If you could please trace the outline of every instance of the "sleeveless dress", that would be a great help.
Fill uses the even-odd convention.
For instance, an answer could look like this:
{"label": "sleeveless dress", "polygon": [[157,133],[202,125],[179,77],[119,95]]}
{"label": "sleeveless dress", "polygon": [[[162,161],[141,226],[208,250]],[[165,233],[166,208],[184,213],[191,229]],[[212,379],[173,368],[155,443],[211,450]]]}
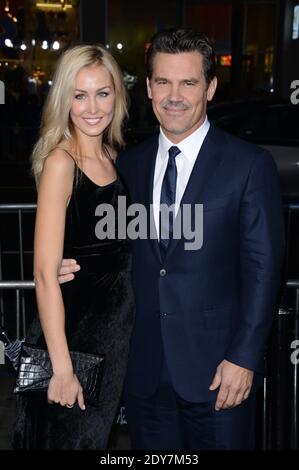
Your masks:
{"label": "sleeveless dress", "polygon": [[[119,177],[108,185],[98,186],[78,168],[79,182],[73,186],[73,190],[66,214],[64,250],[64,258],[75,258],[82,269],[76,273],[74,280],[61,285],[65,309],[65,329],[69,350],[101,354],[105,354],[105,366],[100,395],[100,408],[86,405],[86,410],[82,411],[77,404],[71,409],[57,405],[48,405],[46,394],[42,393],[17,397],[17,413],[13,437],[12,448],[18,449],[106,449],[110,432],[119,404],[126,370],[129,348],[129,343],[134,317],[134,305],[131,281],[131,252],[129,240],[116,238],[100,240],[96,237],[95,227],[100,218],[95,216],[95,209],[100,204],[109,204],[113,206],[117,218],[118,196],[126,196],[125,189]],[[45,347],[45,342],[38,318],[35,318],[26,341]]]}

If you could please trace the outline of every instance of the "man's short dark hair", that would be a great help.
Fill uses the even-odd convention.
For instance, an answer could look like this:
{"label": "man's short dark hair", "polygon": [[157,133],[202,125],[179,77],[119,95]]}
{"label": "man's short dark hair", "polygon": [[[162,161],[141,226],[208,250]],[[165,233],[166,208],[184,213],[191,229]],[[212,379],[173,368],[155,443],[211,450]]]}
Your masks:
{"label": "man's short dark hair", "polygon": [[201,32],[197,32],[191,29],[169,29],[158,33],[153,36],[150,47],[147,52],[147,61],[146,59],[147,75],[150,80],[153,72],[153,62],[155,55],[159,52],[163,53],[178,54],[184,52],[197,52],[203,56],[203,70],[207,85],[209,85],[212,80],[216,75],[216,63],[215,52],[209,40],[205,34]]}

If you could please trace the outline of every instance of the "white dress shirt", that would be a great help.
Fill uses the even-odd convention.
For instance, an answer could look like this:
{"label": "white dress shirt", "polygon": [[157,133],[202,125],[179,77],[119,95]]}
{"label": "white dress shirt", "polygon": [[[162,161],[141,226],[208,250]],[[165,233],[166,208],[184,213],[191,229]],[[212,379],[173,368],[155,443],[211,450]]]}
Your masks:
{"label": "white dress shirt", "polygon": [[181,153],[176,156],[177,176],[176,189],[175,214],[177,214],[181,201],[189,180],[192,170],[201,147],[210,127],[210,124],[206,116],[204,123],[190,135],[176,145],[168,139],[160,127],[159,144],[155,166],[153,188],[153,208],[154,218],[157,234],[159,239],[159,230],[160,216],[159,218],[161,191],[162,184],[168,161],[168,151],[170,147],[175,146],[179,148]]}

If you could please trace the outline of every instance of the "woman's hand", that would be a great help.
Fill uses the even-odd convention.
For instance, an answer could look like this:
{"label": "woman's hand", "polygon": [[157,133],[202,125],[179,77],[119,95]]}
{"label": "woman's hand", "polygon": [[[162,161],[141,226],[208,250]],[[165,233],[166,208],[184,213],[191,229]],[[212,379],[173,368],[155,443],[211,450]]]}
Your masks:
{"label": "woman's hand", "polygon": [[48,403],[51,404],[55,403],[70,408],[72,408],[77,401],[81,411],[86,409],[84,402],[83,390],[76,375],[72,371],[65,373],[54,373],[50,381],[48,389]]}

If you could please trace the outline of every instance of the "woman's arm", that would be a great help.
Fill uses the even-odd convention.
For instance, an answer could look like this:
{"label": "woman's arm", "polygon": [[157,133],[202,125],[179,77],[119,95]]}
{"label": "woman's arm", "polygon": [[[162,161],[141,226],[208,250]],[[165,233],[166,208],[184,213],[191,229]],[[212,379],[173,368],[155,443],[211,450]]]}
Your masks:
{"label": "woman's arm", "polygon": [[39,184],[34,246],[34,275],[38,307],[41,323],[48,349],[53,369],[53,374],[48,391],[48,402],[73,405],[77,399],[82,410],[84,406],[81,386],[73,372],[72,364],[65,334],[65,315],[62,295],[57,277],[61,263],[63,251],[66,209],[72,190],[74,171],[74,163],[61,149],[55,149],[46,160]]}

